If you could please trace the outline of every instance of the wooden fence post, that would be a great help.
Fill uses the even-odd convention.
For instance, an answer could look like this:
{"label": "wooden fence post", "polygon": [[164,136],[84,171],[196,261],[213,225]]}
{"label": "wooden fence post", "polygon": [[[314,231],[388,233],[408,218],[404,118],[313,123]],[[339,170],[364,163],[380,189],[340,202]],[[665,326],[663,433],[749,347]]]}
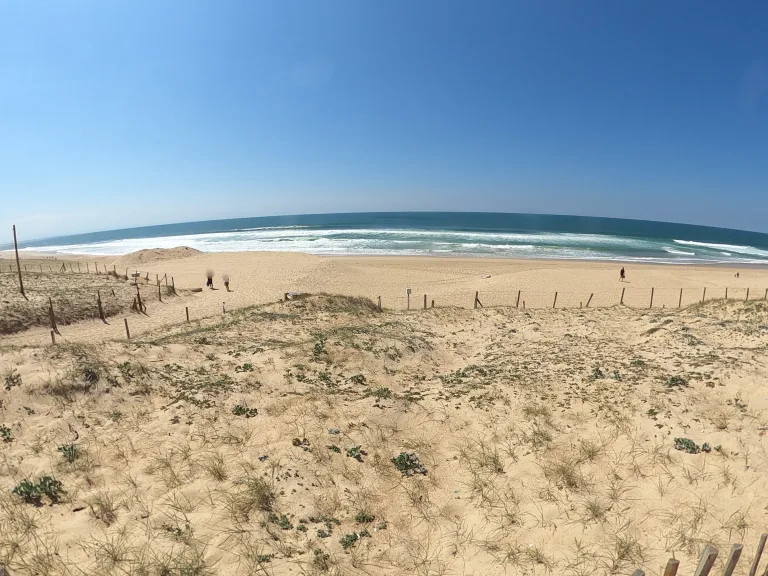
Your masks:
{"label": "wooden fence post", "polygon": [[97,302],[99,314],[100,319],[106,324],[107,322],[105,318],[102,305],[102,301],[100,297],[100,293],[101,292],[97,291]]}
{"label": "wooden fence post", "polygon": [[[516,308],[519,308],[521,294],[521,290],[518,290],[518,292],[516,304]],[[768,293],[768,290],[767,291]]]}
{"label": "wooden fence post", "polygon": [[20,292],[25,299],[27,298],[25,294],[23,283],[22,274],[19,262],[20,262],[19,258],[18,249],[16,229],[15,223],[13,226],[14,247],[15,251],[15,255],[18,273]]}
{"label": "wooden fence post", "polygon": [[189,322],[189,311],[188,307],[185,307],[186,317],[186,321]]}
{"label": "wooden fence post", "polygon": [[483,306],[480,300],[479,299],[479,293],[477,290],[475,296],[474,308],[476,309],[478,306],[478,305],[482,308]]}
{"label": "wooden fence post", "polygon": [[129,329],[128,322],[127,318],[124,318],[124,321],[127,338],[127,339],[131,340],[129,339],[131,338]]}
{"label": "wooden fence post", "polygon": [[85,273],[89,273],[89,264],[87,261],[86,264],[87,272]]}
{"label": "wooden fence post", "polygon": [[706,296],[706,288],[705,286],[703,290],[702,303],[704,303]]}
{"label": "wooden fence post", "polygon": [[679,565],[679,561],[675,559],[669,559],[664,572],[662,576],[676,576],[678,569]]}
{"label": "wooden fence post", "polygon": [[589,308],[589,306],[593,297],[593,295],[595,294],[591,293],[589,298],[588,299],[586,306],[586,308]]}
{"label": "wooden fence post", "polygon": [[727,301],[728,297],[728,289],[726,286],[725,291],[725,298]]}
{"label": "wooden fence post", "polygon": [[432,300],[431,301],[431,308],[434,308],[434,303],[435,303],[434,299]]}
{"label": "wooden fence post", "polygon": [[478,305],[478,296],[479,292],[477,291],[476,290],[474,301],[474,308],[476,309]]}
{"label": "wooden fence post", "polygon": [[650,303],[649,308],[652,308],[654,295],[654,288],[652,287],[650,299]]}
{"label": "wooden fence post", "polygon": [[79,262],[77,263],[78,267],[78,273],[81,273],[80,264]]}
{"label": "wooden fence post", "polygon": [[427,294],[424,294],[423,309],[427,310]]}
{"label": "wooden fence post", "polygon": [[681,288],[680,291],[678,307],[679,309],[681,306],[683,292],[683,288]]}
{"label": "wooden fence post", "polygon": [[727,560],[725,569],[722,576],[732,576],[740,557],[743,550],[743,544],[734,544],[732,547],[728,560]]}
{"label": "wooden fence post", "polygon": [[55,345],[56,343],[55,337],[55,333],[52,329],[50,332],[52,344]]}
{"label": "wooden fence post", "polygon": [[556,304],[558,293],[556,290],[553,303],[553,310],[556,306]]}
{"label": "wooden fence post", "polygon": [[697,568],[693,576],[708,576],[713,566],[718,554],[718,550],[711,545],[707,545],[702,554]]}
{"label": "wooden fence post", "polygon": [[748,301],[749,299],[749,287],[747,287],[745,301]]}
{"label": "wooden fence post", "polygon": [[620,305],[623,305],[624,294],[625,292],[625,287],[623,287],[622,290],[622,292],[620,300]]}
{"label": "wooden fence post", "polygon": [[142,302],[142,301],[138,284],[137,285],[137,293],[138,307],[140,312],[144,312],[145,308]]}
{"label": "wooden fence post", "polygon": [[175,295],[177,294],[175,288],[175,284],[173,276],[171,279],[171,283],[173,294]]}
{"label": "wooden fence post", "polygon": [[381,300],[381,296],[378,296],[378,309],[380,313],[382,311]]}
{"label": "wooden fence post", "polygon": [[764,300],[768,300],[768,287],[765,292],[764,299]]}
{"label": "wooden fence post", "polygon": [[98,267],[98,263],[95,263],[96,274],[99,274]]}
{"label": "wooden fence post", "polygon": [[58,331],[57,324],[55,318],[55,313],[52,304],[52,300],[49,296],[49,316],[51,327],[56,334],[60,336],[60,332]]}
{"label": "wooden fence post", "polygon": [[753,563],[749,572],[749,576],[756,576],[761,557],[766,544],[766,540],[768,539],[768,534],[763,533],[761,536]]}
{"label": "wooden fence post", "polygon": [[225,302],[222,302],[222,313],[224,314],[226,313],[225,306]]}

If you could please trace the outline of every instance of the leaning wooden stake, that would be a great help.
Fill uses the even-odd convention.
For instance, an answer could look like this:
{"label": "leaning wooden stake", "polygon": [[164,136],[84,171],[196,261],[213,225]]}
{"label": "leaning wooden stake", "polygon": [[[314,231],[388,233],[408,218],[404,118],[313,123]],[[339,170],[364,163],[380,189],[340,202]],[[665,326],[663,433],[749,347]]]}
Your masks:
{"label": "leaning wooden stake", "polygon": [[751,568],[749,572],[749,576],[756,576],[761,557],[765,547],[766,541],[768,538],[768,534],[764,534],[761,535],[757,550]]}
{"label": "leaning wooden stake", "polygon": [[683,290],[681,287],[680,291],[678,307],[679,309],[681,306],[683,292]]}
{"label": "leaning wooden stake", "polygon": [[172,291],[175,296],[177,294],[175,288],[175,284],[174,279],[175,278],[171,277],[171,281]]}
{"label": "leaning wooden stake", "polygon": [[768,300],[768,289],[766,289],[764,297],[764,300]]}
{"label": "leaning wooden stake", "polygon": [[705,286],[703,290],[702,303],[704,303],[706,296],[706,288]]}
{"label": "leaning wooden stake", "polygon": [[52,329],[50,332],[52,344],[55,345],[56,343],[55,337],[55,333]]}
{"label": "leaning wooden stake", "polygon": [[480,292],[476,291],[475,298],[474,308],[478,308],[478,304],[482,309],[483,306],[480,300],[479,299],[479,293]]}
{"label": "leaning wooden stake", "polygon": [[623,305],[624,294],[625,292],[625,288],[622,288],[622,292],[620,300],[620,305]]}
{"label": "leaning wooden stake", "polygon": [[139,288],[137,284],[137,294],[138,308],[140,312],[144,312],[146,309],[143,304],[142,301]]}
{"label": "leaning wooden stake", "polygon": [[52,304],[52,300],[49,296],[49,316],[51,327],[55,333],[55,334],[60,335],[60,332],[58,331],[57,324],[55,318],[55,313]]}
{"label": "leaning wooden stake", "polygon": [[189,322],[189,311],[188,307],[185,307],[186,317],[186,321]]}
{"label": "leaning wooden stake", "polygon": [[749,299],[749,287],[747,287],[745,301],[748,301]]}
{"label": "leaning wooden stake", "polygon": [[226,312],[225,306],[225,302],[222,302],[222,313],[225,314]]}
{"label": "leaning wooden stake", "polygon": [[160,302],[162,302],[161,287],[159,279],[157,283],[158,294],[158,298]]}
{"label": "leaning wooden stake", "polygon": [[124,318],[124,321],[127,339],[130,339],[131,338],[129,329],[128,322],[127,318]]}
{"label": "leaning wooden stake", "polygon": [[725,298],[727,301],[728,297],[728,289],[726,286],[725,291]]}
{"label": "leaning wooden stake", "polygon": [[652,287],[650,299],[650,303],[649,308],[651,308],[653,307],[654,289],[653,287]]}
{"label": "leaning wooden stake", "polygon": [[423,309],[427,310],[427,294],[424,294]]}
{"label": "leaning wooden stake", "polygon": [[381,300],[381,296],[378,296],[378,311],[381,312],[382,310]]}
{"label": "leaning wooden stake", "polygon": [[728,560],[727,560],[725,569],[722,576],[732,576],[733,573],[740,558],[743,548],[743,544],[734,544],[732,547]]}
{"label": "leaning wooden stake", "polygon": [[21,272],[17,240],[16,227],[17,226],[13,225],[13,231],[14,243],[15,255],[17,267],[19,282],[20,292],[25,299],[27,298],[25,294],[23,283],[22,272]]}
{"label": "leaning wooden stake", "polygon": [[521,294],[521,290],[518,291],[518,292],[516,304],[516,308],[519,308]]}
{"label": "leaning wooden stake", "polygon": [[592,293],[591,293],[586,304],[586,308],[588,308],[590,304],[594,294]]}
{"label": "leaning wooden stake", "polygon": [[97,302],[99,314],[100,319],[106,324],[107,323],[103,310],[102,301],[100,297],[100,293],[101,292],[97,291]]}
{"label": "leaning wooden stake", "polygon": [[714,564],[718,554],[718,550],[712,545],[707,545],[702,554],[697,568],[693,576],[708,576]]}
{"label": "leaning wooden stake", "polygon": [[662,576],[676,576],[678,569],[679,565],[679,561],[675,559],[669,559],[664,572]]}

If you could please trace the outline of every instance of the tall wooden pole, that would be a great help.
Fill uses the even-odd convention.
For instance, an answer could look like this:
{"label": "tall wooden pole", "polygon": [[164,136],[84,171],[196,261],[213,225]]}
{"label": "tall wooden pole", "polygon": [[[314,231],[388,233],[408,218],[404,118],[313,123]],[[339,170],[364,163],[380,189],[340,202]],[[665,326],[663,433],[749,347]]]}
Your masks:
{"label": "tall wooden pole", "polygon": [[22,274],[20,266],[20,262],[19,258],[18,249],[16,229],[15,225],[13,225],[13,233],[14,241],[15,255],[19,280],[20,292],[26,300],[25,290],[24,290]]}

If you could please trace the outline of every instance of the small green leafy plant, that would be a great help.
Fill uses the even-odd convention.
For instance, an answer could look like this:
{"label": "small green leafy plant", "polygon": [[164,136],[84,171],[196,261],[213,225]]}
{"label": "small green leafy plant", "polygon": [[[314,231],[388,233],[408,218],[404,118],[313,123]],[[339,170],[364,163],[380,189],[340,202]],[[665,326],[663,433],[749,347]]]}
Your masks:
{"label": "small green leafy plant", "polygon": [[13,386],[19,386],[22,384],[22,380],[21,376],[15,369],[11,369],[5,376],[4,381],[6,390],[10,390]]}
{"label": "small green leafy plant", "polygon": [[0,435],[4,443],[9,443],[13,441],[13,437],[11,429],[4,425],[0,426]]}
{"label": "small green leafy plant", "polygon": [[392,397],[392,391],[387,387],[381,387],[374,390],[370,391],[368,395],[380,399],[388,399]]}
{"label": "small green leafy plant", "polygon": [[61,453],[62,457],[69,463],[74,463],[78,459],[80,455],[80,451],[78,446],[74,444],[69,444],[65,445],[58,446],[57,450]]}
{"label": "small green leafy plant", "polygon": [[411,476],[417,474],[427,474],[427,470],[420,462],[419,458],[416,454],[412,453],[401,452],[398,456],[391,459],[396,468],[405,476]]}
{"label": "small green leafy plant", "polygon": [[253,372],[254,368],[252,363],[245,363],[241,366],[236,366],[235,368],[235,372]]}
{"label": "small green leafy plant", "polygon": [[686,379],[677,375],[675,375],[668,378],[666,382],[667,387],[672,388],[678,388],[685,387],[689,384]]}
{"label": "small green leafy plant", "polygon": [[340,542],[344,550],[347,550],[353,546],[362,538],[371,536],[367,529],[362,531],[341,536]]}
{"label": "small green leafy plant", "polygon": [[372,514],[367,511],[359,511],[354,518],[357,523],[372,523],[377,518]]}
{"label": "small green leafy plant", "polygon": [[258,410],[255,408],[249,408],[240,404],[238,404],[233,407],[232,412],[235,416],[245,416],[246,418],[250,418],[254,417],[258,414]]}
{"label": "small green leafy plant", "polygon": [[269,522],[276,524],[283,530],[290,530],[294,527],[289,518],[284,514],[278,515],[274,513],[270,513],[268,517]]}
{"label": "small green leafy plant", "polygon": [[674,441],[676,449],[682,451],[692,454],[696,454],[700,451],[700,447],[692,440],[687,438],[675,438]]}
{"label": "small green leafy plant", "polygon": [[335,445],[327,445],[326,447],[330,450],[335,453],[341,453],[341,449],[339,446]]}
{"label": "small green leafy plant", "polygon": [[42,496],[47,496],[52,504],[58,503],[61,497],[65,493],[61,482],[49,476],[42,476],[36,484],[25,479],[16,486],[12,491],[12,493],[22,498],[25,502],[37,505],[41,505]]}
{"label": "small green leafy plant", "polygon": [[346,453],[348,457],[352,457],[360,462],[363,462],[363,456],[367,456],[367,452],[361,449],[361,446],[357,445],[347,449]]}

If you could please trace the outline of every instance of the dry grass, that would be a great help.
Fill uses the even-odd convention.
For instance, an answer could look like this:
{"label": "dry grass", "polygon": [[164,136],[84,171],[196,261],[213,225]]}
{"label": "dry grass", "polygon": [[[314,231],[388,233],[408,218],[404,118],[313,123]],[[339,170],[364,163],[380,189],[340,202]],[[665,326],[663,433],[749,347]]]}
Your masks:
{"label": "dry grass", "polygon": [[18,277],[6,271],[0,273],[0,293],[3,297],[0,301],[0,334],[12,334],[37,326],[49,326],[49,296],[52,300],[57,323],[61,325],[68,325],[79,321],[98,318],[97,293],[101,294],[103,308],[105,316],[110,317],[126,311],[130,308],[135,291],[123,280],[107,274],[52,273],[46,272],[49,264],[45,264],[44,273],[32,270],[39,270],[39,265],[27,263],[29,272],[24,275],[24,283],[27,299],[23,298],[18,290]]}
{"label": "dry grass", "polygon": [[[13,379],[0,405],[0,424],[11,430],[11,440],[0,443],[0,561],[12,574],[251,575],[310,575],[563,574],[571,576],[631,573],[637,566],[652,574],[673,553],[689,566],[708,541],[724,549],[763,530],[761,512],[768,504],[762,436],[768,403],[757,384],[766,378],[768,309],[750,303],[744,310],[712,304],[674,313],[674,329],[647,331],[668,319],[669,312],[621,309],[588,311],[489,309],[475,311],[444,309],[408,314],[380,313],[368,299],[322,295],[232,313],[228,318],[169,328],[131,341],[35,348],[0,347],[0,372]],[[10,491],[24,479],[36,480],[47,475],[61,482],[67,496],[59,503],[28,504]],[[404,475],[391,460],[403,452],[415,454],[427,472]],[[712,452],[685,453],[674,449],[676,436],[711,445]],[[688,386],[669,388],[669,375],[684,376]],[[680,336],[683,327],[698,335],[696,347]],[[258,412],[232,413],[236,404]],[[733,321],[742,312],[749,320]]]}

